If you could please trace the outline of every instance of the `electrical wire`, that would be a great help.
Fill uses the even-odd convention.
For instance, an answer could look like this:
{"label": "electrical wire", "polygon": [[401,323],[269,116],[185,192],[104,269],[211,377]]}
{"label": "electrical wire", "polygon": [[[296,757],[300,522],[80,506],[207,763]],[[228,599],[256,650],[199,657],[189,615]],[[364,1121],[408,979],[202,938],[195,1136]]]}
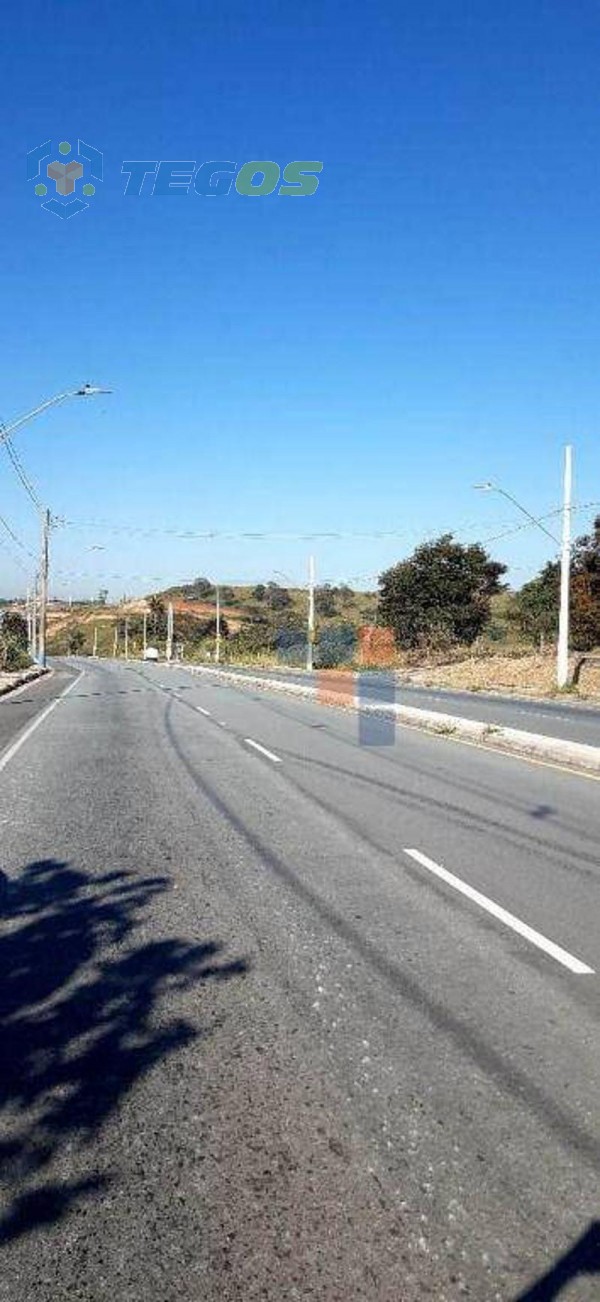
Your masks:
{"label": "electrical wire", "polygon": [[4,529],[5,531],[21,550],[35,560],[34,554],[19,537],[8,523],[4,517],[0,516],[0,524]]}
{"label": "electrical wire", "polygon": [[[14,470],[22,485],[38,511],[43,510],[43,506],[37,493],[23,466],[9,436],[5,436],[3,443]],[[5,426],[0,426],[1,430]]]}

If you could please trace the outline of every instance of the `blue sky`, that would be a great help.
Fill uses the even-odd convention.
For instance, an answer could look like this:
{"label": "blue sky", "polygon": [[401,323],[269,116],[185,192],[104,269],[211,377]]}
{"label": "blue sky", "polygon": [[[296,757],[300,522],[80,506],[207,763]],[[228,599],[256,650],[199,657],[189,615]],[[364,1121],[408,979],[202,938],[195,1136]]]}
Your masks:
{"label": "blue sky", "polygon": [[[600,501],[598,58],[600,16],[593,2],[407,3],[163,2],[29,3],[5,15],[4,120],[4,252],[0,416],[7,422],[48,395],[87,378],[115,389],[108,399],[64,405],[21,431],[16,446],[45,503],[71,523],[53,535],[54,592],[129,594],[202,573],[224,581],[269,578],[275,570],[303,580],[310,549],[322,580],[372,575],[442,529],[485,540],[521,522],[506,502],[473,492],[472,483],[494,477],[540,515],[559,505],[561,445],[575,443],[577,502]],[[122,160],[129,158],[315,160],[324,162],[318,190],[312,198],[123,194]],[[25,153],[46,138],[90,141],[104,152],[105,178],[87,211],[65,222],[42,210],[25,175]],[[36,515],[4,455],[0,461],[0,511],[28,548],[36,548]],[[544,535],[527,530],[490,544],[519,584],[549,555]],[[174,530],[285,533],[340,532],[340,539],[177,539]],[[30,557],[11,543],[0,548],[0,594],[23,589]],[[593,507],[576,516],[580,531],[590,523]],[[357,537],[389,530],[394,538]]]}

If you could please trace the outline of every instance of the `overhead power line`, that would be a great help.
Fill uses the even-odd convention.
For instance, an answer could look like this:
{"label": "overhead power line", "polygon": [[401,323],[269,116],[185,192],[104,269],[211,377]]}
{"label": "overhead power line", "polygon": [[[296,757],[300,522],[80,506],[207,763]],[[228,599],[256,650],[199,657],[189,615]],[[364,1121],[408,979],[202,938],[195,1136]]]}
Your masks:
{"label": "overhead power line", "polygon": [[[152,526],[148,527],[114,523],[100,519],[80,520],[66,519],[62,522],[66,528],[78,530],[97,530],[105,534],[144,538],[169,537],[195,541],[231,540],[260,541],[319,541],[352,539],[368,540],[405,539],[419,532],[428,533],[414,528],[385,530],[308,530],[299,531],[257,530],[197,530],[163,526]],[[435,533],[454,532],[481,529],[481,522],[471,520],[467,523],[461,522],[445,528],[436,525]],[[533,527],[533,523],[514,526],[507,521],[505,530],[503,521],[500,526],[504,531],[488,539],[492,541],[529,527]],[[558,507],[535,518],[541,521],[560,515],[562,508]],[[573,509],[580,512],[600,505],[600,502],[591,501],[577,505]]]}
{"label": "overhead power line", "polygon": [[18,553],[14,551],[12,547],[7,543],[5,538],[0,537],[0,545],[7,553],[10,557],[13,563],[25,574],[29,577],[30,572],[21,559]]}
{"label": "overhead power line", "polygon": [[0,516],[0,525],[10,537],[15,542],[19,548],[33,559],[35,559],[34,554],[19,537],[9,524],[4,517]]}
{"label": "overhead power line", "polygon": [[[28,476],[9,436],[5,435],[3,443],[14,470],[22,485],[37,509],[41,511],[43,509],[42,504],[34,486]],[[0,425],[0,431],[4,429],[4,425]]]}

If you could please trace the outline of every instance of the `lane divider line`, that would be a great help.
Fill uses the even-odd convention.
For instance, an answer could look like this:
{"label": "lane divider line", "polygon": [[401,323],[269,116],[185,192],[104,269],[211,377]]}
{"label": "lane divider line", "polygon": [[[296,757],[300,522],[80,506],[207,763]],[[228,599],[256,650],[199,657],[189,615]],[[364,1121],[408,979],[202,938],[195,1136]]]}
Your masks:
{"label": "lane divider line", "polygon": [[211,713],[209,710],[198,705],[194,708],[199,712],[205,716],[210,717]]}
{"label": "lane divider line", "polygon": [[245,743],[275,763],[281,763],[281,758],[279,757],[259,743],[250,738],[245,738]]}
{"label": "lane divider line", "polygon": [[589,966],[478,891],[418,850],[405,848],[404,853],[493,916],[505,925],[553,958],[559,963],[576,975],[594,975],[594,969]]}
{"label": "lane divider line", "polygon": [[62,693],[41,712],[7,750],[0,759],[0,772],[4,770],[11,760],[42,723],[58,706],[81,680],[85,674],[85,670],[81,670],[80,674],[64,689]]}

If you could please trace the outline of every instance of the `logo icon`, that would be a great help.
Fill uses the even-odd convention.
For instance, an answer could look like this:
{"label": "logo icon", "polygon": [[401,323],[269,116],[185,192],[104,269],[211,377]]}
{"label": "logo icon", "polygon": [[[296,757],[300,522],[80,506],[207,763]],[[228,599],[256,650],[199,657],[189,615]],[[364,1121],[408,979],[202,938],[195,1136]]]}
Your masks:
{"label": "logo icon", "polygon": [[[96,182],[103,182],[103,154],[98,149],[78,138],[76,150],[67,140],[59,142],[57,150],[49,139],[27,153],[27,181],[35,181],[34,193],[43,200],[41,207],[64,220],[82,212],[91,205],[86,201],[96,194]],[[80,198],[76,192],[78,182],[84,180],[79,190],[86,200]]]}

